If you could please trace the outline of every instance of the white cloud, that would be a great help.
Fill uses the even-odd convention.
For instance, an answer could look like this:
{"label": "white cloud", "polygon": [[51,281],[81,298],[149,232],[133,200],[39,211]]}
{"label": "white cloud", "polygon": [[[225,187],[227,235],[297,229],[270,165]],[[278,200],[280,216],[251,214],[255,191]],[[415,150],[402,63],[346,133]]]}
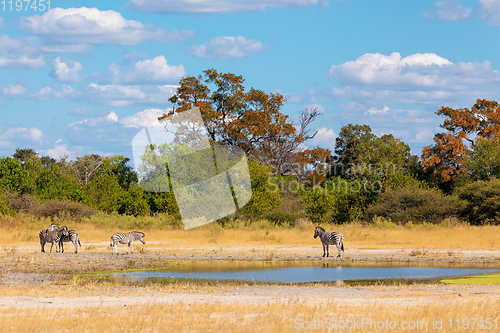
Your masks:
{"label": "white cloud", "polygon": [[0,35],[0,67],[13,68],[39,68],[45,66],[45,62],[41,55],[38,54],[36,48],[29,46],[29,41],[25,42],[17,39],[13,39],[6,35]]}
{"label": "white cloud", "polygon": [[163,116],[161,115],[168,114],[172,109],[147,109],[137,113],[131,116],[124,118],[121,122],[125,127],[130,128],[139,128],[146,127],[152,125],[156,123],[161,124],[158,120],[158,117]]}
{"label": "white cloud", "polygon": [[169,103],[168,100],[175,92],[177,87],[169,85],[121,85],[117,84],[101,85],[92,82],[82,93],[85,99],[94,104],[114,106],[129,106],[137,103],[142,104],[164,104]]}
{"label": "white cloud", "polygon": [[16,85],[0,85],[0,93],[5,96],[8,97],[12,97],[24,94],[29,90],[26,87],[19,84]]}
{"label": "white cloud", "polygon": [[66,85],[56,84],[52,86],[47,86],[31,96],[33,99],[46,101],[48,100],[68,98],[77,101],[83,101],[97,105],[116,106],[129,106],[135,104],[165,104],[169,103],[168,99],[175,93],[177,86],[169,85],[129,85],[111,84],[103,85],[96,83],[91,83],[88,86],[76,89]]}
{"label": "white cloud", "polygon": [[325,128],[327,127],[322,127],[317,130],[317,133],[315,137],[309,142],[308,141],[308,145],[312,148],[319,146],[323,148],[329,149],[333,152],[335,145],[336,141],[334,140],[339,136],[335,133],[333,129]]}
{"label": "white cloud", "polygon": [[[254,11],[263,11],[267,8],[294,7],[303,7],[317,4],[318,0],[254,0],[250,1],[246,0],[220,0],[216,1],[210,0],[130,0],[129,5],[134,9],[138,11],[143,11],[159,13],[224,13]],[[322,6],[327,5],[327,1],[319,1]]]}
{"label": "white cloud", "polygon": [[127,20],[118,12],[112,10],[102,11],[96,8],[80,7],[82,8],[54,8],[44,14],[23,18],[21,24],[24,31],[31,33],[43,39],[46,44],[55,48],[62,44],[67,44],[76,45],[81,48],[88,44],[90,45],[101,44],[136,45],[148,40],[155,40],[167,42],[175,42],[184,39],[189,38],[193,35],[193,31],[175,31],[169,32],[149,24],[143,24],[137,21],[131,20]]}
{"label": "white cloud", "polygon": [[47,155],[57,160],[59,160],[65,157],[67,157],[70,159],[75,158],[75,153],[67,148],[67,144],[62,144],[63,140],[59,138],[55,143],[53,148],[45,150],[42,151],[42,153]]}
{"label": "white cloud", "polygon": [[217,37],[210,40],[207,45],[194,46],[187,51],[199,58],[214,60],[227,60],[243,58],[262,52],[266,48],[260,41],[252,39],[248,39],[242,36],[233,37],[231,36],[220,36],[222,37]]}
{"label": "white cloud", "polygon": [[491,63],[486,61],[482,63],[453,63],[432,53],[411,55],[403,58],[396,52],[388,56],[377,54],[366,54],[353,61],[331,66],[329,76],[332,80],[339,81],[341,85],[332,88],[330,92],[332,96],[353,100],[362,100],[374,103],[411,103],[424,104],[473,102],[479,96],[483,98],[496,98],[496,93],[500,87],[500,72],[491,68]]}
{"label": "white cloud", "polygon": [[70,97],[75,97],[79,94],[72,86],[56,84],[51,87],[47,86],[43,88],[39,91],[31,96],[33,98],[36,100],[46,101],[56,99],[60,99]]}
{"label": "white cloud", "polygon": [[50,75],[58,82],[76,82],[80,80],[79,73],[83,69],[81,64],[73,59],[69,59],[58,57],[53,62],[54,67]]}
{"label": "white cloud", "polygon": [[24,145],[41,144],[42,140],[44,137],[43,132],[39,129],[34,127],[28,128],[18,127],[16,128],[11,128],[5,131],[0,131],[0,146],[15,149],[17,145],[17,147]]}
{"label": "white cloud", "polygon": [[107,117],[106,117],[109,122],[116,122],[114,123],[118,122],[118,115],[113,111],[111,111],[108,115]]}
{"label": "white cloud", "polygon": [[445,0],[441,1],[436,1],[430,11],[423,13],[423,16],[434,19],[438,21],[456,21],[465,19],[469,19],[473,13],[472,8],[468,7],[464,7],[461,5],[459,0]]}
{"label": "white cloud", "polygon": [[151,59],[147,59],[136,62],[130,73],[122,73],[117,65],[111,64],[109,68],[110,73],[102,79],[102,83],[115,83],[119,84],[130,83],[145,83],[147,82],[154,83],[177,82],[186,75],[185,68],[181,65],[178,66],[168,65],[165,57],[162,55]]}
{"label": "white cloud", "polygon": [[481,11],[483,17],[489,24],[497,26],[500,26],[500,1],[498,0],[479,0]]}

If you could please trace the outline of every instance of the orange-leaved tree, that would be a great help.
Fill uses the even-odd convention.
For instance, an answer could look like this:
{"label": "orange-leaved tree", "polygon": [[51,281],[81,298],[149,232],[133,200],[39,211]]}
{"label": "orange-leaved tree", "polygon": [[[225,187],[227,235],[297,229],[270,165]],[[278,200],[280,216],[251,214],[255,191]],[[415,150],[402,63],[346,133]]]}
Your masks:
{"label": "orange-leaved tree", "polygon": [[[281,112],[285,97],[278,93],[268,93],[252,88],[248,92],[243,85],[244,79],[240,76],[229,73],[219,73],[214,69],[204,70],[203,75],[182,78],[176,92],[169,100],[174,106],[173,112],[181,112],[197,106],[200,110],[211,140],[224,144],[237,145],[243,149],[248,156],[255,158],[271,167],[278,174],[286,174],[292,171],[291,165],[296,164],[297,154],[300,150],[301,144],[315,136],[316,131],[311,133],[309,126],[320,113],[316,109],[306,110],[301,113],[298,126],[289,117]],[[169,115],[163,115],[159,120],[165,119]]]}
{"label": "orange-leaved tree", "polygon": [[481,99],[478,99],[472,108],[463,108],[455,109],[448,107],[442,107],[436,113],[446,117],[441,127],[445,129],[447,133],[439,133],[434,136],[434,145],[423,147],[422,162],[425,171],[429,173],[434,182],[441,184],[450,184],[464,176],[464,162],[468,152],[474,149],[475,144],[477,140],[485,140],[496,141],[500,139],[500,106],[498,102]]}

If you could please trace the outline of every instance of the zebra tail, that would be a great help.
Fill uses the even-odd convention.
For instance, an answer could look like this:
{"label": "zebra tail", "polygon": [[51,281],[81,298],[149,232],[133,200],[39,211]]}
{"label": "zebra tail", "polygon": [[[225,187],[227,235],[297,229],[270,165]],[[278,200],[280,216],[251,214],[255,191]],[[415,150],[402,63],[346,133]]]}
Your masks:
{"label": "zebra tail", "polygon": [[79,246],[81,246],[81,244],[79,238],[77,239]]}
{"label": "zebra tail", "polygon": [[342,252],[346,252],[344,250],[344,246],[343,239],[342,237],[341,248]]}

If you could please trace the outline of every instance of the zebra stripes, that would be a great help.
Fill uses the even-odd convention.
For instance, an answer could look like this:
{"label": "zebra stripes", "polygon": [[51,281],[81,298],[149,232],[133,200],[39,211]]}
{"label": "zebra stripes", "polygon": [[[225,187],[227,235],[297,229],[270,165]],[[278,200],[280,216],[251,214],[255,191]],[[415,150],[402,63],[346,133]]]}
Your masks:
{"label": "zebra stripes", "polygon": [[340,251],[344,252],[343,237],[342,233],[336,232],[327,232],[318,225],[315,230],[314,238],[320,237],[323,247],[324,252],[323,257],[325,257],[325,246],[326,248],[326,256],[329,257],[329,245],[335,245],[339,252],[337,257],[341,256]]}
{"label": "zebra stripes", "polygon": [[55,242],[56,246],[56,252],[60,252],[58,250],[58,243],[59,243],[62,236],[69,236],[68,228],[65,226],[59,228],[55,225],[51,224],[48,229],[44,230],[41,230],[39,233],[40,242],[41,246],[41,252],[43,253],[45,252],[44,247],[46,243],[51,243],[51,247],[50,252],[52,252],[52,249],[54,245]]}
{"label": "zebra stripes", "polygon": [[77,232],[74,230],[69,230],[68,232],[68,236],[62,235],[60,239],[59,243],[58,243],[62,253],[64,253],[63,243],[66,242],[72,242],[75,248],[75,253],[78,253],[78,245],[81,246],[81,244],[79,240],[79,236]]}
{"label": "zebra stripes", "polygon": [[141,241],[144,245],[145,243],[145,234],[141,232],[135,231],[127,233],[116,233],[112,235],[110,241],[110,245],[112,248],[112,255],[116,250],[116,254],[118,255],[117,246],[118,243],[123,244],[128,244],[127,255],[129,252],[133,253],[132,250],[132,243],[137,240]]}

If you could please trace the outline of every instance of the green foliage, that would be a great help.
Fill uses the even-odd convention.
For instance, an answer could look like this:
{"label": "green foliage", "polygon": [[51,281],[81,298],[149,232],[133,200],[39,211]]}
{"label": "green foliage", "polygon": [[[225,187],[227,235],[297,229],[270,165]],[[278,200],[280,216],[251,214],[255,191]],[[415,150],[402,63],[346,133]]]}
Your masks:
{"label": "green foliage", "polygon": [[0,158],[0,190],[11,191],[20,191],[23,186],[28,185],[29,174],[22,168],[21,163],[17,160],[9,157]]}
{"label": "green foliage", "polygon": [[500,141],[495,141],[478,138],[472,147],[467,153],[464,161],[465,169],[469,176],[473,180],[487,180],[500,177]]}
{"label": "green foliage", "polygon": [[416,223],[425,221],[431,223],[438,223],[445,219],[459,214],[463,204],[456,196],[446,196],[438,191],[429,189],[411,188],[401,188],[399,189],[389,189],[380,195],[377,201],[368,207],[366,212],[366,216],[370,221],[376,216],[380,216],[398,223],[404,224],[408,222]]}
{"label": "green foliage", "polygon": [[279,188],[272,182],[276,180],[271,175],[271,168],[264,164],[260,163],[254,159],[248,159],[248,166],[251,179],[252,189],[252,196],[250,200],[242,210],[242,214],[251,214],[255,212],[261,212],[275,208],[279,206],[280,200],[279,196],[280,192]]}
{"label": "green foliage", "polygon": [[478,225],[491,224],[500,225],[500,179],[496,179],[491,181],[478,181],[465,186],[461,188],[457,191],[459,198],[466,202],[464,209],[462,211],[462,216],[467,217],[471,224]]}

